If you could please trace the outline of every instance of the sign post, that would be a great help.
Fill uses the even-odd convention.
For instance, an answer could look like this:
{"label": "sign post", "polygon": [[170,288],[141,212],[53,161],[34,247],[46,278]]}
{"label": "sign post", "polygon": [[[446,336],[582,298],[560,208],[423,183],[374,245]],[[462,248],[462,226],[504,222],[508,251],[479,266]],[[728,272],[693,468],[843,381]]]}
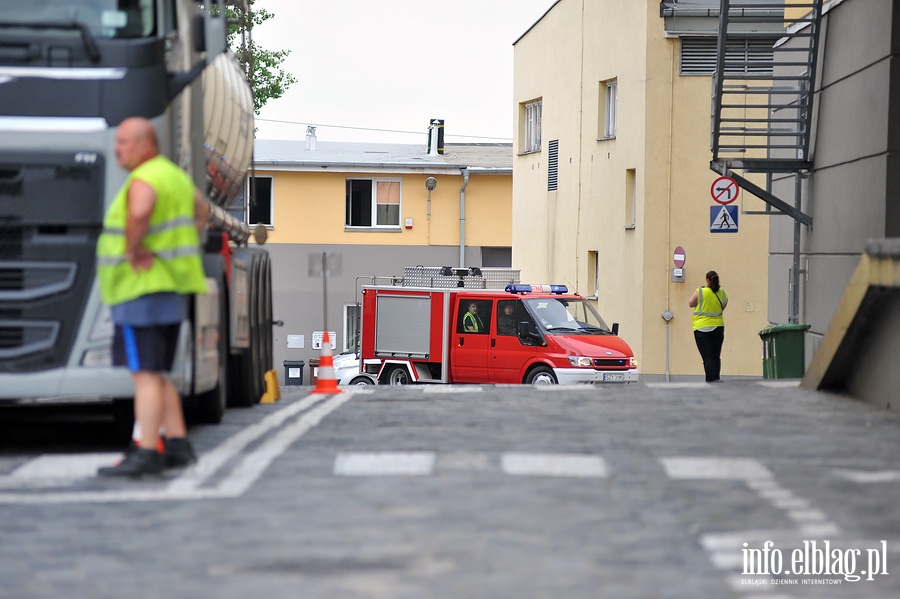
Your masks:
{"label": "sign post", "polygon": [[326,252],[320,253],[310,253],[308,256],[308,277],[314,277],[321,276],[323,280],[322,290],[323,294],[323,322],[325,331],[328,331],[327,298],[327,280],[328,276],[341,276],[341,270],[342,256],[340,253]]}

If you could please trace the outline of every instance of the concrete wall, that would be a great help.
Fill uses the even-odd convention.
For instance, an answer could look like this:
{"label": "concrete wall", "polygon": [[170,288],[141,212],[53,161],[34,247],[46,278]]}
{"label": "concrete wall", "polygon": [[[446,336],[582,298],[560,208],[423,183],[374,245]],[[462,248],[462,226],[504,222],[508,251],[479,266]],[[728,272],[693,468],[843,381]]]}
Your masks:
{"label": "concrete wall", "polygon": [[[807,340],[807,363],[826,330],[868,239],[900,235],[900,204],[896,184],[900,182],[897,160],[898,131],[897,104],[900,83],[896,55],[898,19],[895,0],[846,0],[827,13],[824,20],[819,67],[820,77],[815,98],[817,117],[814,132],[814,171],[803,186],[802,209],[814,218],[811,232],[803,228],[801,238],[801,268],[807,271],[801,279],[801,322],[811,325]],[[770,237],[769,283],[770,293],[769,319],[773,322],[787,322],[789,305],[786,286],[792,261],[793,221],[787,217],[773,218]],[[775,179],[773,192],[793,204],[794,178]]]}

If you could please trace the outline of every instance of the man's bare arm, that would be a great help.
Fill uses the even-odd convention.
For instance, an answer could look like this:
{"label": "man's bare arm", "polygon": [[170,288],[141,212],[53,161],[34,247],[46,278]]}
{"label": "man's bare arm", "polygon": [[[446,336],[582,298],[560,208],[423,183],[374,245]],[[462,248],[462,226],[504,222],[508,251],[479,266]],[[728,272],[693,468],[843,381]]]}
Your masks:
{"label": "man's bare arm", "polygon": [[126,257],[134,269],[142,269],[149,268],[152,263],[152,254],[141,245],[147,234],[156,200],[156,192],[150,185],[143,181],[136,179],[130,183],[127,198],[127,215],[125,231],[126,251]]}

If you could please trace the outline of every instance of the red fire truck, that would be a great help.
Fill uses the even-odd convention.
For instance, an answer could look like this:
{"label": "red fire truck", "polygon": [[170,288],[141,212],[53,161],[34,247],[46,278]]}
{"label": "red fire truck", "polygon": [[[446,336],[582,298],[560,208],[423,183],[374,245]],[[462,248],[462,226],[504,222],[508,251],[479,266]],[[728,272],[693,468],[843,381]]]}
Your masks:
{"label": "red fire truck", "polygon": [[354,385],[377,384],[401,385],[415,383],[531,384],[535,385],[623,383],[638,382],[639,373],[633,351],[618,335],[618,323],[609,328],[591,303],[580,295],[568,293],[566,286],[510,284],[503,290],[414,287],[375,285],[362,287],[360,355],[360,374],[349,381]]}

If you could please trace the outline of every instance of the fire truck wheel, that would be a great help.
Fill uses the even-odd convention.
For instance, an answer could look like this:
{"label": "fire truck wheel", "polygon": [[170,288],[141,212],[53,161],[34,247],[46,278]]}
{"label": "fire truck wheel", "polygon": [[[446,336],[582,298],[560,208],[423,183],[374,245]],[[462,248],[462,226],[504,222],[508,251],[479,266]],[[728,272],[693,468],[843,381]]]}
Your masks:
{"label": "fire truck wheel", "polygon": [[557,384],[557,380],[552,370],[546,366],[538,366],[529,372],[526,378],[526,383],[537,386],[540,385],[553,385]]}
{"label": "fire truck wheel", "polygon": [[385,376],[386,381],[387,380],[388,384],[394,386],[407,385],[411,383],[411,381],[409,373],[405,367],[400,365],[390,367]]}

